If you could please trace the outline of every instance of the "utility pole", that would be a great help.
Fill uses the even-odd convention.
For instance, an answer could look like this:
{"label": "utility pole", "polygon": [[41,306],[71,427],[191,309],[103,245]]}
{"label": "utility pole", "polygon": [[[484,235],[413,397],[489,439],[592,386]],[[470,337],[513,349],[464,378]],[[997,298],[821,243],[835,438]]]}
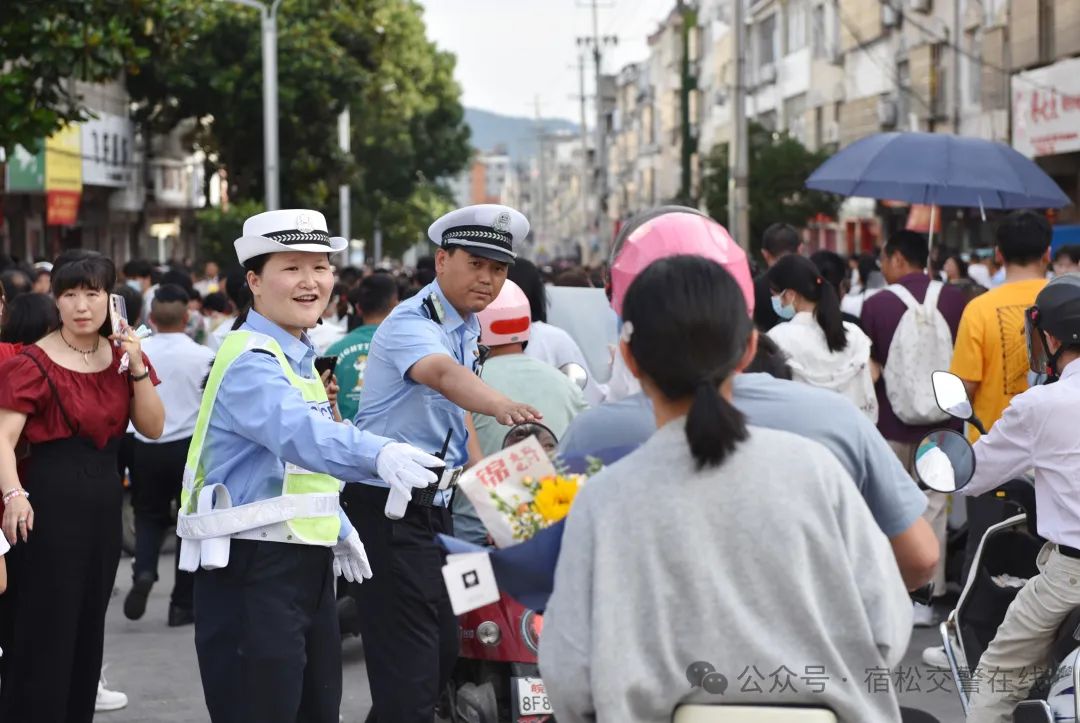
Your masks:
{"label": "utility pole", "polygon": [[538,144],[538,191],[537,196],[539,211],[539,227],[536,234],[537,241],[546,238],[548,230],[547,223],[546,174],[546,146],[545,131],[541,116],[540,101],[538,95],[535,100],[536,129]]}
{"label": "utility pole", "polygon": [[279,180],[277,53],[277,12],[282,0],[274,0],[269,6],[259,0],[229,0],[235,3],[260,10],[262,37],[263,102],[264,138],[264,178],[266,210],[276,210],[280,207]]}
{"label": "utility pole", "polygon": [[580,111],[581,159],[580,181],[582,234],[581,243],[587,244],[592,228],[592,221],[590,217],[588,200],[590,187],[589,180],[588,135],[586,109],[587,96],[585,90],[585,59],[583,54],[579,54],[577,68],[579,75],[579,92],[578,96]]}
{"label": "utility pole", "polygon": [[690,51],[691,47],[690,39],[697,22],[697,10],[682,0],[678,0],[677,5],[681,20],[682,55],[681,62],[680,109],[681,143],[681,176],[679,196],[681,202],[691,206],[695,205],[692,184],[692,165],[693,155],[697,150],[696,138],[692,131],[690,115],[690,95],[696,88],[696,77],[691,71]]}
{"label": "utility pole", "polygon": [[733,21],[734,87],[732,110],[732,137],[729,147],[728,215],[729,232],[733,233],[736,242],[745,249],[750,249],[748,178],[748,125],[746,116],[745,83],[745,45],[744,0],[733,0]]}
{"label": "utility pole", "polygon": [[[351,217],[350,186],[347,182],[339,186],[340,224],[340,232],[343,237],[351,240]],[[347,155],[351,148],[351,123],[350,110],[347,106],[338,117],[338,137],[340,150]]]}
{"label": "utility pole", "polygon": [[602,47],[617,45],[617,37],[612,35],[600,36],[598,21],[598,0],[589,0],[592,18],[592,37],[579,37],[577,41],[579,46],[591,46],[593,55],[595,79],[596,145],[594,156],[595,162],[595,193],[597,201],[596,214],[596,226],[598,230],[604,227],[604,215],[606,211],[607,183],[607,167],[605,133],[606,121],[604,111],[604,104],[602,70]]}

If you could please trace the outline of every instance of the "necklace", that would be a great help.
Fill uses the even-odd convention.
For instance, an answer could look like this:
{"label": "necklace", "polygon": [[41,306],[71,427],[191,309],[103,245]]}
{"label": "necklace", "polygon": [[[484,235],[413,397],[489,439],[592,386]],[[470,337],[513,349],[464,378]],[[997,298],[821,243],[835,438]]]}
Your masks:
{"label": "necklace", "polygon": [[82,355],[84,362],[87,366],[90,366],[89,355],[96,353],[99,347],[100,337],[99,335],[96,339],[93,348],[85,351],[78,348],[69,343],[64,336],[62,327],[59,331],[62,340],[68,348]]}

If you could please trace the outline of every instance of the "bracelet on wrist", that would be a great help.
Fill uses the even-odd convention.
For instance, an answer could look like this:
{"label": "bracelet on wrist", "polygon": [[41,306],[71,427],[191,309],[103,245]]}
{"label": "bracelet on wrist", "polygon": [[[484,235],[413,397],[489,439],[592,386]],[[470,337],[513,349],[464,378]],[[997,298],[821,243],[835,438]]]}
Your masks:
{"label": "bracelet on wrist", "polygon": [[11,490],[3,494],[2,501],[5,505],[12,499],[18,496],[22,496],[27,499],[29,499],[29,493],[24,488],[20,487]]}
{"label": "bracelet on wrist", "polygon": [[142,374],[136,375],[133,374],[131,377],[131,381],[136,382],[140,381],[149,377],[150,373],[149,368],[146,368]]}

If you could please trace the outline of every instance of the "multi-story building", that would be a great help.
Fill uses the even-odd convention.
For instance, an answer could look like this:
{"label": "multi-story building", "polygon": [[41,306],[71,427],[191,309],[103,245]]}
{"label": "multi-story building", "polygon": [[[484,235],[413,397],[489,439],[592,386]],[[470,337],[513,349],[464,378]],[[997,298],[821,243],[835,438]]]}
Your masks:
{"label": "multi-story building", "polygon": [[[1080,74],[1080,3],[1075,0],[1013,0],[1010,11],[1007,35],[1013,73],[1010,80],[1012,104],[1012,145],[1020,152],[1035,159],[1072,200],[1073,205],[1061,210],[1058,219],[1066,223],[1080,223]],[[995,83],[996,98],[1006,98],[1000,73],[990,76]],[[984,66],[984,92],[986,71]]]}
{"label": "multi-story building", "polygon": [[498,148],[490,152],[477,152],[466,170],[451,179],[449,185],[458,206],[462,206],[487,203],[505,203],[515,179],[511,159],[504,148]]}
{"label": "multi-story building", "polygon": [[0,250],[24,259],[51,258],[66,249],[80,247],[101,251],[120,263],[137,256],[160,261],[196,257],[193,212],[206,204],[203,190],[204,156],[192,152],[181,127],[168,136],[151,138],[151,151],[148,155],[145,140],[129,117],[130,100],[121,81],[93,85],[73,80],[75,91],[95,116],[83,123],[71,124],[30,150],[19,146],[7,160],[0,231]]}

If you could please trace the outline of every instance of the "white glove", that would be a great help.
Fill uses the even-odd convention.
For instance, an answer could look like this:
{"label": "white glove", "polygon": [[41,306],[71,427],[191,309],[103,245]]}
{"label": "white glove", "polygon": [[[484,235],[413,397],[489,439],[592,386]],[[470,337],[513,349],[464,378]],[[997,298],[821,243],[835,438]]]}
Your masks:
{"label": "white glove", "polygon": [[335,577],[342,576],[349,582],[362,583],[364,579],[369,579],[373,576],[364,546],[354,528],[345,539],[340,541],[332,548],[334,555],[333,568]]}
{"label": "white glove", "polygon": [[376,459],[376,469],[379,477],[400,495],[407,499],[411,498],[412,489],[426,487],[437,480],[438,476],[425,467],[443,467],[444,461],[405,443],[391,442],[382,448]]}

